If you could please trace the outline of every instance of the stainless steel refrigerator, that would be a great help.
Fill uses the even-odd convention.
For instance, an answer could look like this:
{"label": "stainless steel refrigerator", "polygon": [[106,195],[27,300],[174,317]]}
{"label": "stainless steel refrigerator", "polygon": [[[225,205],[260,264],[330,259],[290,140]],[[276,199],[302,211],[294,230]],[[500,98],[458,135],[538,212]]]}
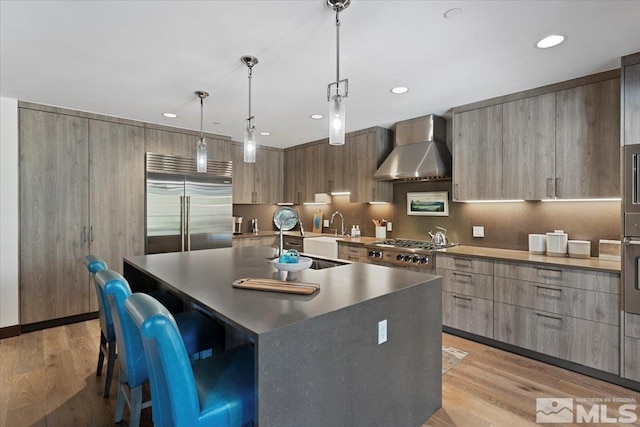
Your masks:
{"label": "stainless steel refrigerator", "polygon": [[225,247],[232,247],[232,161],[208,161],[208,173],[197,173],[195,160],[151,153],[146,153],[146,253],[150,254],[157,253],[187,251]]}

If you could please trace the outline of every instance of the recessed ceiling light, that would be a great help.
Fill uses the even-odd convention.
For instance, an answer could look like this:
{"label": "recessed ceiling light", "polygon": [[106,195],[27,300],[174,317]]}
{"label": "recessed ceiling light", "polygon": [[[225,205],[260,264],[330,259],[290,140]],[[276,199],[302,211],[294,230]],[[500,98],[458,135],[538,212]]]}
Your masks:
{"label": "recessed ceiling light", "polygon": [[213,121],[212,124],[215,125],[219,125],[222,123],[218,121]]}
{"label": "recessed ceiling light", "polygon": [[263,136],[269,136],[272,134],[269,132],[264,131],[259,133],[259,134]]}
{"label": "recessed ceiling light", "polygon": [[163,113],[162,115],[167,118],[176,118],[178,117],[177,114],[166,112],[167,113]]}
{"label": "recessed ceiling light", "polygon": [[565,36],[561,35],[550,35],[546,37],[537,42],[536,47],[544,49],[546,48],[550,48],[556,46],[560,44],[565,40]]}
{"label": "recessed ceiling light", "polygon": [[406,93],[409,89],[406,87],[398,86],[400,87],[395,87],[391,89],[390,90],[391,93],[396,94],[402,94]]}
{"label": "recessed ceiling light", "polygon": [[321,114],[314,114],[310,115],[310,118],[315,120],[319,120],[324,118],[325,117]]}
{"label": "recessed ceiling light", "polygon": [[462,13],[462,9],[458,8],[453,8],[446,11],[443,16],[447,19],[452,19],[458,16]]}

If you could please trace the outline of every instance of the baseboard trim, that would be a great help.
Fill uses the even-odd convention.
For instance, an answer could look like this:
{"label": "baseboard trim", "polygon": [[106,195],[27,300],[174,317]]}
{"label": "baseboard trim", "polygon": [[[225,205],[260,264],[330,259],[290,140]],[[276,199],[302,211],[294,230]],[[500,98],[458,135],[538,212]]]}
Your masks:
{"label": "baseboard trim", "polygon": [[0,328],[0,339],[8,338],[20,335],[21,331],[21,329],[20,325],[15,325],[13,326],[12,326]]}
{"label": "baseboard trim", "polygon": [[630,389],[636,391],[640,391],[640,382],[633,381],[608,372],[589,367],[555,357],[533,351],[492,339],[449,327],[443,325],[442,330],[446,333],[474,341],[493,347],[536,360],[553,365],[585,375]]}
{"label": "baseboard trim", "polygon": [[93,312],[78,315],[55,319],[50,320],[46,321],[23,325],[20,326],[21,333],[23,333],[65,325],[84,321],[99,318],[99,312]]}

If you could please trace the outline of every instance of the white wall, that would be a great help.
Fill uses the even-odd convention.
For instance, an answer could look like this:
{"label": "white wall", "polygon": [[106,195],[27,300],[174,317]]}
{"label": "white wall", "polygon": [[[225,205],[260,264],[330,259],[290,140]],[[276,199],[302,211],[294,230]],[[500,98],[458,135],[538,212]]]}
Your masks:
{"label": "white wall", "polygon": [[19,324],[19,223],[18,214],[19,210],[18,189],[18,103],[16,99],[1,97],[0,102],[0,328]]}

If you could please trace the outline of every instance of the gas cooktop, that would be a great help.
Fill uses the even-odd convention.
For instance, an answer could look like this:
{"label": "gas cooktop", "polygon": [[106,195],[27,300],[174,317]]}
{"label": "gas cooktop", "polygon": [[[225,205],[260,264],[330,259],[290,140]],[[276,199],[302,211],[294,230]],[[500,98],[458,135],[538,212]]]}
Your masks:
{"label": "gas cooktop", "polygon": [[450,243],[442,245],[435,244],[429,241],[425,241],[405,239],[389,239],[381,242],[377,242],[367,246],[385,247],[383,248],[408,249],[430,251],[451,247],[459,245],[455,243]]}

